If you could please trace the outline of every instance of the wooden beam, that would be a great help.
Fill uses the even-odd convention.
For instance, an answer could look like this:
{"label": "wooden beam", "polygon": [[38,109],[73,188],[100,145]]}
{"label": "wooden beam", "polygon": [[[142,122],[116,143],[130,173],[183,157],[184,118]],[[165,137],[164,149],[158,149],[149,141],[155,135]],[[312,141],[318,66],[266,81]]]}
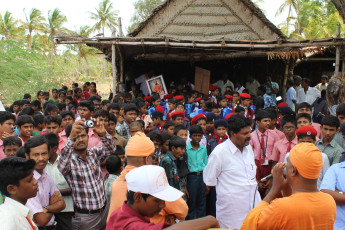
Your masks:
{"label": "wooden beam", "polygon": [[112,46],[112,68],[113,84],[113,91],[114,95],[116,94],[117,90],[117,75],[116,58],[116,48],[114,43]]}
{"label": "wooden beam", "polygon": [[[341,46],[336,46],[336,56],[335,71],[335,76],[339,76],[339,72],[340,60],[340,52]],[[341,37],[340,36],[340,24],[338,24],[337,27],[337,38]]]}

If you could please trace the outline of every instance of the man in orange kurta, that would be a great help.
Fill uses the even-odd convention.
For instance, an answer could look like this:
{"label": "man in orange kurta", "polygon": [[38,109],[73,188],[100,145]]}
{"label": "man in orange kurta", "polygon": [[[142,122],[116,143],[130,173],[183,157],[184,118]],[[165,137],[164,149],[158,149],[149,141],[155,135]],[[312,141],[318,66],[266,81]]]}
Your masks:
{"label": "man in orange kurta", "polygon": [[[279,229],[290,230],[302,230],[306,229],[321,230],[332,230],[336,215],[336,205],[331,196],[318,191],[317,186],[317,180],[323,165],[322,156],[321,152],[315,145],[308,143],[300,143],[291,150],[286,165],[283,163],[279,163],[272,169],[273,181],[273,186],[263,201],[258,204],[247,216],[241,228],[243,230]],[[291,195],[286,197],[275,199],[282,191],[284,195]],[[283,168],[286,167],[286,180],[283,175]]]}
{"label": "man in orange kurta", "polygon": [[[127,165],[118,178],[114,182],[112,186],[111,200],[108,215],[108,220],[113,211],[114,211],[122,206],[127,199],[127,183],[125,179],[128,172],[137,167],[144,165],[152,164],[152,156],[155,149],[152,141],[141,132],[137,132],[128,142],[126,147]],[[188,213],[188,207],[185,201],[181,198],[173,202],[166,202],[165,207],[161,212],[150,219],[151,222],[156,224],[165,222],[168,220],[174,219],[175,217],[180,220],[184,220]]]}

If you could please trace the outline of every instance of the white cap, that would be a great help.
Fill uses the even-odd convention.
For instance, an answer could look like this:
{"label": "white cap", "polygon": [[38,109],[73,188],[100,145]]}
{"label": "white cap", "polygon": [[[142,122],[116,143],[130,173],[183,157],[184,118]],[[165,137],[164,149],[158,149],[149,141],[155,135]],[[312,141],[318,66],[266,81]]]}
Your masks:
{"label": "white cap", "polygon": [[162,200],[172,202],[170,201],[175,201],[180,198],[183,194],[182,192],[176,189],[169,185],[164,168],[159,166],[151,165],[146,165],[139,167],[132,170],[126,175],[127,187],[128,191],[144,193],[145,194],[149,194],[157,198]]}

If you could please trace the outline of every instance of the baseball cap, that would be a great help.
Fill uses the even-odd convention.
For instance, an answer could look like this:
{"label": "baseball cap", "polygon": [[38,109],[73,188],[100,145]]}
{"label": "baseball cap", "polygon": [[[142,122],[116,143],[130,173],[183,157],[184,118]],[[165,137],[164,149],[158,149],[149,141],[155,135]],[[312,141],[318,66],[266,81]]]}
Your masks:
{"label": "baseball cap", "polygon": [[180,198],[183,194],[182,192],[176,189],[169,185],[164,168],[159,166],[151,165],[146,165],[139,167],[132,170],[126,175],[127,187],[128,191],[138,192],[151,195],[159,199],[170,202],[175,201]]}

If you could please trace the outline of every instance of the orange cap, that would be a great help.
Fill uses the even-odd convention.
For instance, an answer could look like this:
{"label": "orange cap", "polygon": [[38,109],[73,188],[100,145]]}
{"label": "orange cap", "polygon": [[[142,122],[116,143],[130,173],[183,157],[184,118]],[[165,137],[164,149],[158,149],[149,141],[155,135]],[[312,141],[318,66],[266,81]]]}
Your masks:
{"label": "orange cap", "polygon": [[145,134],[141,132],[137,132],[134,136],[130,138],[127,144],[126,149],[126,156],[143,157],[149,156],[150,155],[154,152],[155,148],[153,143]]}
{"label": "orange cap", "polygon": [[315,179],[319,178],[320,172],[323,166],[322,154],[321,152],[314,144],[310,143],[300,143],[295,146],[295,147],[291,149],[289,156],[290,161],[296,168],[301,176],[307,179]]}

